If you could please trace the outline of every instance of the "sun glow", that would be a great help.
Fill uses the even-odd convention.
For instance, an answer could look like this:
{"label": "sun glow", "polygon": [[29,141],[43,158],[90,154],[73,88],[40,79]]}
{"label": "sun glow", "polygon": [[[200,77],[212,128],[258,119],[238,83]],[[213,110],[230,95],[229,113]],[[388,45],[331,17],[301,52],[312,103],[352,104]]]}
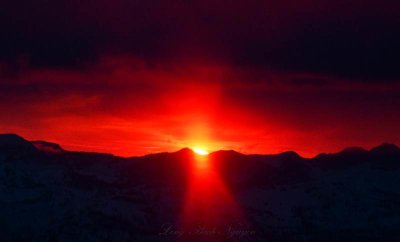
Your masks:
{"label": "sun glow", "polygon": [[193,151],[197,154],[203,156],[205,156],[209,154],[209,152],[204,149],[198,147],[194,147],[196,148],[193,148]]}

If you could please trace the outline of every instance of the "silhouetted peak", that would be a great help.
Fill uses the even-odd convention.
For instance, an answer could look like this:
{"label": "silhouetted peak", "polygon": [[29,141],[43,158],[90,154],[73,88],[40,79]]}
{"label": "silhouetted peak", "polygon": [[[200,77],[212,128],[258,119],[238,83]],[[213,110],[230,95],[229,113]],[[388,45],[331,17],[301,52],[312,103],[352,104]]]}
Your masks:
{"label": "silhouetted peak", "polygon": [[8,146],[6,147],[15,146],[32,146],[30,142],[19,136],[15,134],[0,134],[0,147]]}
{"label": "silhouetted peak", "polygon": [[0,134],[0,145],[8,145],[15,144],[30,143],[21,137],[15,134]]}
{"label": "silhouetted peak", "polygon": [[178,154],[187,154],[191,155],[195,153],[194,152],[192,149],[185,147],[186,148],[182,148],[182,149],[177,151],[177,152],[174,153]]}
{"label": "silhouetted peak", "polygon": [[293,151],[288,151],[278,154],[278,156],[284,159],[294,159],[301,158],[301,156],[295,152]]}
{"label": "silhouetted peak", "polygon": [[230,157],[235,156],[240,156],[244,155],[236,151],[232,150],[220,150],[218,151],[213,152],[209,155],[214,156],[219,156],[223,157],[228,156]]}
{"label": "silhouetted peak", "polygon": [[190,159],[194,157],[195,155],[194,151],[191,149],[187,147],[172,153],[168,153],[165,155],[171,155],[171,157],[174,157],[180,159]]}
{"label": "silhouetted peak", "polygon": [[359,147],[348,147],[350,148],[346,148],[338,153],[340,155],[359,155],[364,154],[369,151],[366,150],[366,149]]}
{"label": "silhouetted peak", "polygon": [[42,151],[52,153],[60,153],[64,152],[64,149],[58,144],[50,142],[44,141],[31,141],[31,142],[35,148]]}
{"label": "silhouetted peak", "polygon": [[0,134],[0,150],[4,151],[8,153],[24,153],[37,151],[37,150],[30,142],[15,134]]}
{"label": "silhouetted peak", "polygon": [[312,159],[314,159],[318,160],[321,159],[325,159],[333,157],[339,157],[354,156],[363,155],[368,153],[368,151],[363,148],[354,146],[356,147],[350,147],[346,148],[341,151],[337,153],[323,153],[319,154]]}
{"label": "silhouetted peak", "polygon": [[384,143],[380,145],[370,150],[372,151],[369,152],[380,155],[391,154],[400,154],[400,148],[393,144],[388,143]]}

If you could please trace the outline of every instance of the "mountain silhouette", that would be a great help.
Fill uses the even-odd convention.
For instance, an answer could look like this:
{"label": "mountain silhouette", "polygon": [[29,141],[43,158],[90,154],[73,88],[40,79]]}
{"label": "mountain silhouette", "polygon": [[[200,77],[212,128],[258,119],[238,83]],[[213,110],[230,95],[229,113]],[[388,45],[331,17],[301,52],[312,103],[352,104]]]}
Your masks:
{"label": "mountain silhouette", "polygon": [[37,154],[37,150],[32,143],[15,134],[0,134],[0,153],[6,156],[28,156]]}
{"label": "mountain silhouette", "polygon": [[50,142],[42,141],[30,141],[30,142],[36,149],[50,153],[63,153],[64,151],[64,149],[58,144]]}
{"label": "mountain silhouette", "polygon": [[[185,201],[192,186],[202,186],[197,195],[202,196],[217,186],[226,189],[211,194],[216,197],[207,198],[208,210],[215,214],[213,224],[218,224],[218,228],[209,228],[199,222],[203,229],[216,229],[220,233],[216,238],[209,234],[184,237],[193,241],[396,241],[400,236],[400,214],[398,208],[400,201],[400,148],[393,144],[382,144],[370,150],[357,147],[351,147],[336,153],[318,155],[312,158],[305,158],[292,151],[268,155],[244,154],[231,150],[215,151],[201,158],[188,148],[169,153],[165,152],[137,157],[122,158],[108,154],[66,151],[60,145],[44,141],[29,141],[15,134],[0,134],[0,237],[5,241],[180,241],[176,235],[159,235],[168,224],[177,231]],[[247,221],[230,220],[229,214],[223,214],[224,204],[218,203],[218,194],[231,197]],[[212,169],[213,182],[194,180],[196,169]],[[250,234],[230,236],[227,231],[233,228],[239,231],[254,231]],[[208,162],[207,168],[198,168],[195,162]],[[200,174],[196,179],[205,179],[208,173]]]}
{"label": "mountain silhouette", "polygon": [[386,155],[384,156],[390,155],[399,156],[400,154],[400,148],[393,144],[385,143],[383,144],[372,149],[371,148],[371,153],[378,155]]}

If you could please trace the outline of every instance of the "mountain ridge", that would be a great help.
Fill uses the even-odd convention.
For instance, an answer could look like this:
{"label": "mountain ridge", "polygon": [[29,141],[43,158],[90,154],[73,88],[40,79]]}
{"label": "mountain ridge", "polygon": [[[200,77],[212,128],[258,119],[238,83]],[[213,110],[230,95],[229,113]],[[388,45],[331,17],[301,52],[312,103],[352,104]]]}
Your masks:
{"label": "mountain ridge", "polygon": [[[3,241],[64,241],[93,242],[102,241],[106,238],[110,241],[175,241],[175,237],[159,236],[164,224],[179,225],[181,212],[186,206],[188,197],[199,199],[200,204],[191,204],[195,207],[206,205],[208,215],[215,215],[215,220],[223,229],[240,223],[257,232],[251,237],[243,237],[244,241],[267,241],[280,242],[305,240],[310,242],[329,241],[335,242],[348,241],[399,241],[390,238],[399,238],[400,215],[398,211],[400,188],[400,160],[398,146],[383,144],[368,151],[360,148],[349,148],[337,153],[320,155],[313,158],[304,158],[292,151],[268,155],[246,155],[230,150],[212,152],[207,156],[198,156],[188,148],[138,157],[124,158],[108,154],[66,151],[59,154],[37,149],[28,141],[17,135],[0,135],[0,169],[0,211],[3,228],[1,234]],[[232,199],[245,216],[245,220],[234,220],[222,199],[226,195]],[[193,237],[183,241],[243,241],[239,240],[214,240],[208,237]],[[20,147],[33,147],[34,152],[21,152]],[[195,216],[196,221],[202,222],[202,216]],[[198,162],[211,161],[203,167]],[[41,143],[59,148],[50,143]],[[240,226],[235,229],[248,229]]]}
{"label": "mountain ridge", "polygon": [[[232,156],[280,156],[293,158],[312,159],[317,159],[325,156],[346,155],[357,155],[369,153],[370,154],[380,155],[389,153],[392,154],[400,154],[400,148],[395,144],[385,142],[368,150],[364,148],[355,146],[346,148],[340,151],[332,153],[320,153],[310,158],[303,157],[293,150],[285,151],[279,153],[267,154],[269,153],[256,154],[252,153],[248,154],[241,153],[234,150],[217,150],[212,152],[207,156],[218,156],[222,154]],[[28,141],[18,134],[10,133],[0,134],[0,150],[6,146],[10,148],[14,147],[15,148],[24,146],[25,148],[30,147],[31,150],[35,150],[52,153],[79,153],[102,154],[106,153],[91,152],[89,151],[72,151],[63,149],[61,145],[56,143],[40,140]],[[162,152],[147,154],[140,156],[123,157],[111,154],[106,154],[121,158],[129,159],[134,158],[141,158],[149,156],[155,156],[171,154],[177,155],[182,154],[191,156],[196,154],[190,147],[185,147],[176,151],[170,152]]]}

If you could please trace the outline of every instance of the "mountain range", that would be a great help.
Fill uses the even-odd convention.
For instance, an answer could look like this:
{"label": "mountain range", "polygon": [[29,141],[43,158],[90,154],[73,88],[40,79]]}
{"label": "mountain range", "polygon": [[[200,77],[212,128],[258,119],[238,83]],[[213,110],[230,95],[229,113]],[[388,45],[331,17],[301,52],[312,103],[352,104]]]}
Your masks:
{"label": "mountain range", "polygon": [[[200,157],[187,148],[171,153],[162,153],[126,158],[106,154],[66,151],[60,145],[44,141],[28,141],[15,134],[0,134],[0,237],[2,241],[189,241],[400,241],[400,150],[395,144],[383,144],[369,150],[357,147],[351,147],[337,153],[318,155],[312,158],[304,158],[292,151],[271,155],[247,155],[229,150],[216,151],[205,157]],[[198,217],[196,230],[213,231],[213,233],[179,234],[182,208],[187,200],[188,190],[192,189],[195,169],[211,169],[213,174],[212,179],[218,179],[218,183],[207,178],[197,178],[205,186],[197,196],[211,196],[210,200],[216,200],[206,209],[215,217],[211,228],[208,220]],[[222,184],[242,214],[239,219],[229,220],[229,213],[226,202],[220,198],[218,194],[205,191],[215,189],[216,184]],[[196,168],[198,162],[205,162],[210,167]]]}

